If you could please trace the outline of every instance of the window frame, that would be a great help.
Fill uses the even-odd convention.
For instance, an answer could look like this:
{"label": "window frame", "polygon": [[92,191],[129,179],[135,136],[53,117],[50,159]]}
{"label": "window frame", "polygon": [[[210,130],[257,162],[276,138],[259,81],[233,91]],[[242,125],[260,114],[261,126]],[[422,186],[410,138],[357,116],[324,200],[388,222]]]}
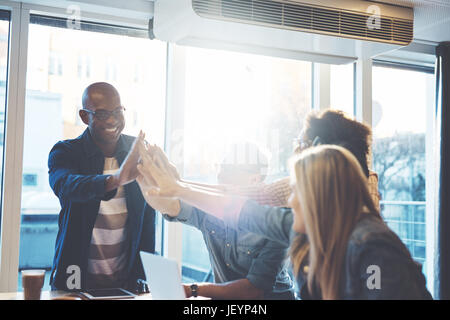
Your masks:
{"label": "window frame", "polygon": [[[177,133],[184,131],[185,93],[186,56],[185,48],[169,43],[168,46],[166,95],[166,112],[165,135],[165,143],[164,147],[165,151],[171,150],[174,138],[178,137]],[[162,232],[163,236],[162,243],[162,255],[176,261],[181,273],[182,265],[182,233],[183,229],[181,223],[168,223],[162,218]],[[176,168],[183,173],[183,167]]]}
{"label": "window frame", "polygon": [[5,135],[4,148],[3,185],[9,187],[3,189],[1,238],[0,273],[0,292],[16,291],[18,271],[20,227],[20,211],[21,201],[23,150],[25,104],[25,86],[27,62],[28,30],[29,10],[23,9],[20,3],[7,1],[1,1],[0,8],[11,11],[8,63],[7,87],[6,92]]}
{"label": "window frame", "polygon": [[[437,204],[439,200],[439,180],[437,174],[437,170],[439,161],[436,151],[436,146],[435,144],[438,128],[436,128],[435,115],[436,111],[434,107],[433,110],[426,110],[425,153],[426,172],[425,199],[425,229],[426,249],[425,258],[427,274],[427,288],[433,296],[437,296],[435,285],[436,281],[435,267],[436,263],[437,243],[438,230],[437,217],[438,212],[437,208]],[[373,60],[372,66],[388,68],[400,70],[419,72],[426,74],[435,74],[435,68],[419,63],[413,64],[396,61],[379,59],[381,60]],[[431,88],[425,88],[430,96],[428,96],[428,100],[434,103],[435,95],[435,85]]]}
{"label": "window frame", "polygon": [[[0,138],[2,143],[6,142],[5,141],[6,127],[6,116],[7,108],[6,110],[7,105],[6,101],[7,97],[8,75],[8,71],[9,51],[7,57],[7,63],[5,83],[5,96],[4,111],[3,128],[3,132]],[[6,10],[0,7],[0,21],[8,21],[10,27],[8,31],[8,37],[7,41],[9,50],[10,37],[11,21],[11,10]],[[0,208],[0,234],[1,236],[2,214],[2,208]],[[2,205],[3,197],[3,193],[0,196],[0,205]],[[3,190],[3,179],[0,183],[0,190]],[[4,173],[3,170],[3,163],[0,175],[2,178]],[[4,158],[4,151],[1,154],[2,160],[3,162]],[[0,239],[0,245],[1,243],[1,237]]]}

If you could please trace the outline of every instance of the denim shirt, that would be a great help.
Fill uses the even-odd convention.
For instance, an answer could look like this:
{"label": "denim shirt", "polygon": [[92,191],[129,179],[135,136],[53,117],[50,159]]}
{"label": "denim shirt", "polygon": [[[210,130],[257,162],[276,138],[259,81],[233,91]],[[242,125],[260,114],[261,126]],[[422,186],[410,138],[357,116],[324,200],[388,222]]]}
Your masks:
{"label": "denim shirt", "polygon": [[[356,300],[373,299],[432,299],[431,294],[427,291],[425,278],[420,267],[412,258],[407,248],[396,234],[380,219],[374,216],[367,215],[357,223],[349,238],[340,288],[339,298]],[[285,208],[262,206],[253,201],[248,200],[242,209],[239,216],[228,216],[225,221],[228,227],[232,227],[241,232],[246,231],[255,233],[287,246],[297,234],[292,230],[293,220],[292,210]],[[306,279],[307,274],[301,271],[296,278],[300,289],[300,298],[305,299],[321,299],[320,295],[307,292]],[[372,286],[375,273],[373,265],[379,271],[380,281],[380,287]]]}
{"label": "denim shirt", "polygon": [[181,222],[199,229],[202,233],[205,242],[208,249],[216,283],[222,283],[246,278],[256,287],[264,291],[265,299],[294,299],[294,285],[285,266],[287,255],[287,246],[248,232],[242,233],[225,226],[223,221],[185,203],[180,202],[181,208],[179,215],[174,218],[164,214],[166,220]]}

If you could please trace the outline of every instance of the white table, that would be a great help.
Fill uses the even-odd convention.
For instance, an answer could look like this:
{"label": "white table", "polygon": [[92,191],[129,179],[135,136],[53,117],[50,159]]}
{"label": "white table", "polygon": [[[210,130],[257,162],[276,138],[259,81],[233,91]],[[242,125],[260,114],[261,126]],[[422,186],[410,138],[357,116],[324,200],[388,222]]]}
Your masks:
{"label": "white table", "polygon": [[[41,300],[87,300],[85,299],[77,298],[75,294],[70,292],[62,291],[43,291],[41,294]],[[10,292],[8,293],[0,293],[0,300],[24,300],[23,292]],[[116,299],[119,300],[151,300],[151,294],[142,294],[134,298],[126,299]]]}

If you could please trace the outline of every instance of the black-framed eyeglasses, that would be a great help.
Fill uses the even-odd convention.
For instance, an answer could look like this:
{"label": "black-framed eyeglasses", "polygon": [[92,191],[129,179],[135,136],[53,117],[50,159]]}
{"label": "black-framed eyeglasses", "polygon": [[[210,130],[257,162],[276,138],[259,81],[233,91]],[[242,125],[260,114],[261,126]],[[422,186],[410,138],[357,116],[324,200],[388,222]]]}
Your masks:
{"label": "black-framed eyeglasses", "polygon": [[91,114],[97,119],[103,121],[107,120],[108,119],[112,116],[114,116],[116,118],[123,117],[124,112],[126,109],[122,106],[113,111],[101,110],[94,111],[87,109],[82,109],[85,111]]}

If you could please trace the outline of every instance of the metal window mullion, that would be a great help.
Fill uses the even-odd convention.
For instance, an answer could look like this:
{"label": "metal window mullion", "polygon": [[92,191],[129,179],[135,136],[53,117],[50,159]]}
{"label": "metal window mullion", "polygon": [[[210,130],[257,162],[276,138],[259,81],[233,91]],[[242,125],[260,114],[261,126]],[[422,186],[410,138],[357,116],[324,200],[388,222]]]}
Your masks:
{"label": "metal window mullion", "polygon": [[370,126],[372,126],[372,59],[358,59],[356,63],[356,116],[357,120],[361,121]]}
{"label": "metal window mullion", "polygon": [[29,11],[18,6],[13,6],[11,12],[8,74],[7,85],[6,120],[5,135],[3,188],[1,245],[0,268],[0,292],[11,292],[17,290],[18,267],[19,261],[20,229],[21,209],[22,173],[24,134],[27,56],[28,43]]}
{"label": "metal window mullion", "polygon": [[313,63],[313,109],[317,111],[321,111],[325,110],[329,108],[331,103],[330,96],[331,92],[331,66],[327,64]]}
{"label": "metal window mullion", "polygon": [[436,246],[438,242],[438,226],[437,219],[439,193],[439,169],[439,148],[436,144],[438,126],[436,122],[436,108],[430,107],[435,105],[435,94],[436,90],[434,77],[431,83],[427,83],[427,107],[426,117],[425,156],[426,161],[425,197],[426,201],[425,216],[425,247],[427,287],[430,292],[436,299],[439,295],[435,290],[440,286],[435,286],[436,280],[439,281],[435,275]]}
{"label": "metal window mullion", "polygon": [[[176,156],[183,157],[184,143],[183,139],[184,135],[185,92],[186,64],[186,48],[169,43],[168,48],[167,69],[166,114],[165,137],[165,150],[169,157],[177,166],[179,172],[183,172],[182,161],[177,161],[171,151],[175,152],[180,151]],[[182,263],[182,224],[170,222],[164,224],[164,255],[169,258],[176,260],[181,269]]]}
{"label": "metal window mullion", "polygon": [[[355,80],[355,118],[359,121],[364,123],[371,127],[372,127],[372,59],[358,59],[356,63]],[[372,150],[370,150],[368,159],[369,165],[369,169],[371,169],[373,165],[372,157]]]}

